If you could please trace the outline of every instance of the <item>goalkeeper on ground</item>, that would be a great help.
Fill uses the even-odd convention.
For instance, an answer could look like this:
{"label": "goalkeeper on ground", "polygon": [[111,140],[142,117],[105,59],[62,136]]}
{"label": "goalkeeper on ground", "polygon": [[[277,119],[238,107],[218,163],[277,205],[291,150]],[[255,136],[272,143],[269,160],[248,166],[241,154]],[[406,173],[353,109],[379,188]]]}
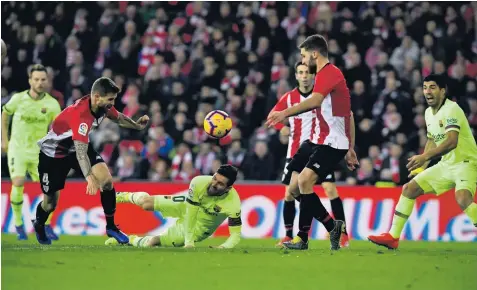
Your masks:
{"label": "goalkeeper on ground", "polygon": [[[158,236],[149,236],[141,237],[130,235],[129,240],[130,244],[137,247],[168,246],[191,248],[198,242],[202,241],[211,236],[227,217],[231,237],[218,248],[233,248],[239,243],[241,234],[241,203],[238,193],[232,186],[237,176],[237,169],[229,165],[222,165],[213,176],[198,176],[191,181],[188,195],[167,196],[161,195],[151,196],[145,192],[118,192],[116,199],[118,203],[133,203],[149,211],[160,211],[164,217],[178,218],[177,222],[164,233]],[[107,239],[106,245],[116,244],[114,239]]]}

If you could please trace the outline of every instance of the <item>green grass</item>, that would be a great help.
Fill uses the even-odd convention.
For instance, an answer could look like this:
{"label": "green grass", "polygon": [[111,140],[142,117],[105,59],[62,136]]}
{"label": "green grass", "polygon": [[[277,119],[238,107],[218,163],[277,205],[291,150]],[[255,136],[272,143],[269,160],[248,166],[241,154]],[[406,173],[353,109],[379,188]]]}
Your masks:
{"label": "green grass", "polygon": [[62,236],[60,241],[50,246],[38,246],[33,235],[27,242],[18,242],[13,235],[2,235],[2,276],[1,287],[6,290],[77,290],[113,289],[117,290],[156,289],[178,290],[182,289],[233,290],[266,289],[328,289],[332,290],[345,289],[377,289],[381,290],[398,289],[461,289],[468,290],[477,288],[477,243],[446,243],[402,242],[398,251],[391,251],[363,241],[352,241],[352,248],[330,254],[328,241],[312,241],[308,251],[297,252],[274,249],[274,240],[243,240],[237,249],[229,250],[210,249],[207,245],[218,245],[223,239],[211,239],[199,244],[197,249],[167,248],[141,249],[126,246],[104,247],[104,237],[84,237]]}

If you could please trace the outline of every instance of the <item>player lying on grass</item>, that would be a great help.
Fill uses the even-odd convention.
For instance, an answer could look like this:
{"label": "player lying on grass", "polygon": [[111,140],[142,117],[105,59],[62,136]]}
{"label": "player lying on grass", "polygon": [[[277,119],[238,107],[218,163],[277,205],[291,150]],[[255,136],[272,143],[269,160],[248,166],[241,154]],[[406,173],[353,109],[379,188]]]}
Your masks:
{"label": "player lying on grass", "polygon": [[[428,132],[428,140],[423,154],[410,157],[407,167],[411,172],[411,176],[416,175],[410,182],[405,185],[395,211],[390,231],[377,236],[372,235],[368,237],[371,242],[392,249],[397,249],[402,230],[413,209],[416,198],[427,193],[439,195],[454,188],[456,201],[477,228],[477,205],[474,200],[477,178],[477,146],[465,114],[458,104],[446,98],[446,83],[443,77],[436,75],[428,75],[423,82],[423,91],[429,106],[424,113]],[[431,167],[426,169],[431,159],[441,157],[441,161]]]}
{"label": "player lying on grass", "polygon": [[[190,184],[188,195],[168,196],[161,195],[151,196],[145,192],[122,192],[117,194],[117,203],[131,203],[139,206],[148,211],[160,211],[164,217],[178,218],[177,223],[161,235],[140,237],[133,235],[129,236],[129,243],[134,246],[139,247],[166,246],[193,248],[196,242],[200,242],[211,236],[228,216],[230,238],[217,248],[233,248],[239,243],[241,234],[241,202],[237,192],[232,186],[237,178],[237,169],[229,165],[222,165],[213,176],[199,176],[194,178]],[[111,238],[106,241],[106,245],[117,244],[116,240]]]}

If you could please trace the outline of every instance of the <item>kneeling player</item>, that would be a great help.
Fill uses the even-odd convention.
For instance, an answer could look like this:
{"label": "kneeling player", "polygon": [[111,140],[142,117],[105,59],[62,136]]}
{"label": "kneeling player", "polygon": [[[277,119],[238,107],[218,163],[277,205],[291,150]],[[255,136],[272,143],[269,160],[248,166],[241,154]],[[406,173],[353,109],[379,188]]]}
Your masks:
{"label": "kneeling player", "polygon": [[[130,244],[137,247],[168,246],[190,248],[194,247],[195,242],[200,242],[211,236],[228,216],[230,236],[228,240],[218,247],[223,248],[233,248],[239,243],[241,234],[241,202],[237,192],[232,186],[237,178],[237,169],[229,165],[222,165],[213,176],[198,176],[191,181],[188,195],[170,196],[157,195],[151,196],[145,192],[122,192],[117,195],[117,203],[133,203],[148,211],[160,211],[164,217],[178,218],[177,223],[161,235],[140,237],[131,235],[128,240]],[[118,243],[113,239],[106,240],[107,245]]]}
{"label": "kneeling player", "polygon": [[465,114],[458,104],[446,98],[446,87],[445,80],[439,75],[429,75],[424,79],[423,86],[424,95],[429,106],[425,112],[425,116],[428,132],[428,140],[423,154],[414,156],[409,159],[408,168],[414,176],[416,171],[426,167],[431,159],[442,157],[441,161],[420,173],[403,187],[402,194],[396,207],[390,231],[377,236],[372,235],[367,238],[375,244],[397,250],[400,236],[404,226],[412,211],[416,198],[427,193],[439,195],[454,188],[456,200],[460,207],[467,215],[473,224],[477,227],[477,205],[474,201],[477,178],[477,146]]}

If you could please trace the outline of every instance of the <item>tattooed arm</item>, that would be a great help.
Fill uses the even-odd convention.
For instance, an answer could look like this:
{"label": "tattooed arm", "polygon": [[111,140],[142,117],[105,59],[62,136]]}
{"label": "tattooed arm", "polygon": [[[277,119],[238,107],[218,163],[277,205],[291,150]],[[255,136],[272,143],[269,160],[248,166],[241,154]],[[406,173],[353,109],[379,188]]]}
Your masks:
{"label": "tattooed arm", "polygon": [[87,153],[88,151],[88,143],[86,143],[76,140],[74,140],[74,144],[76,152],[76,156],[80,167],[82,172],[86,179],[87,178],[92,174],[92,167]]}
{"label": "tattooed arm", "polygon": [[133,120],[125,115],[121,113],[120,112],[117,119],[115,119],[111,118],[112,121],[116,123],[121,127],[131,129],[142,130],[146,126],[149,119],[147,115],[143,116],[136,121]]}

